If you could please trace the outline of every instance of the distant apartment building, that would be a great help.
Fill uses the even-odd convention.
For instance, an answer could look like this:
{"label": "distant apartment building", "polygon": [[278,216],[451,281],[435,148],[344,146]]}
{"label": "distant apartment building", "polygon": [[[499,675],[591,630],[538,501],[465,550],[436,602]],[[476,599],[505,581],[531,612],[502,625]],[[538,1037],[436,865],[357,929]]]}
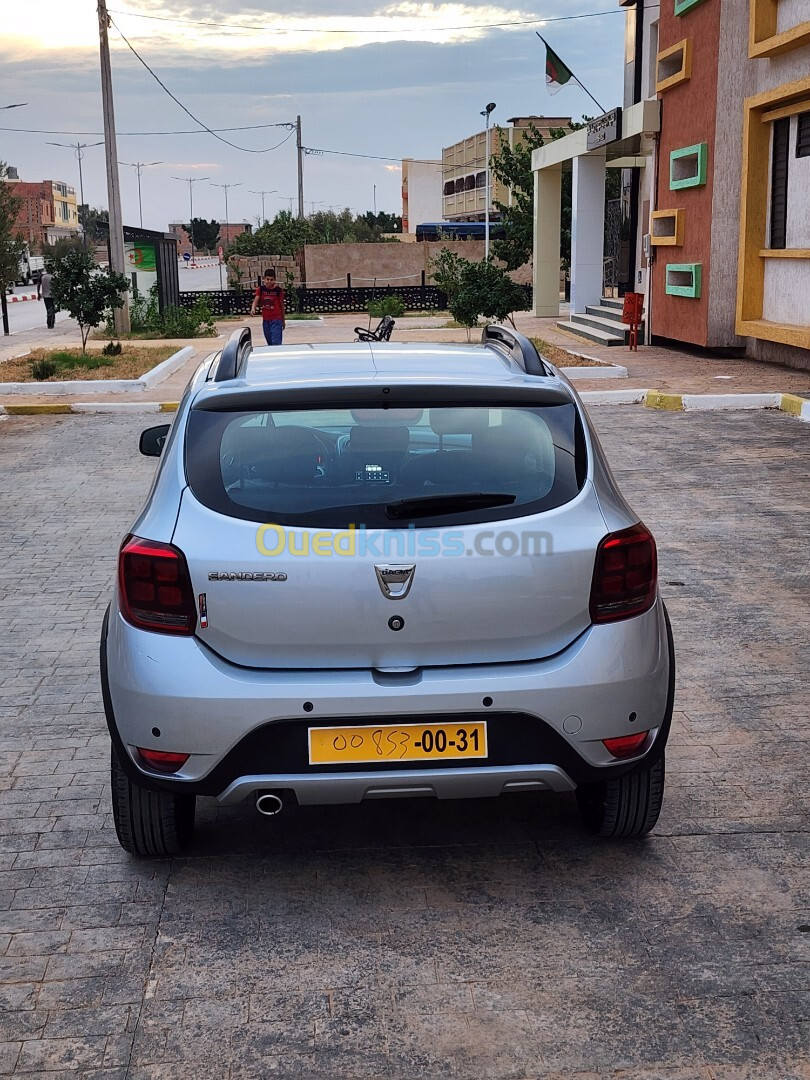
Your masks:
{"label": "distant apartment building", "polygon": [[[441,221],[479,221],[485,219],[486,199],[486,131],[481,131],[442,150],[443,176]],[[520,143],[533,126],[546,140],[550,139],[552,129],[569,129],[571,117],[526,116],[508,118],[509,127],[503,128],[494,123],[490,130],[490,156],[497,154],[503,145],[514,147]],[[491,175],[491,214],[496,201],[509,205],[511,192]]]}
{"label": "distant apartment building", "polygon": [[[253,226],[248,222],[233,223],[219,222],[219,244],[225,252],[236,237],[246,232],[251,234]],[[177,238],[177,253],[181,257],[186,253],[192,254],[191,239],[184,223],[170,223],[168,227],[169,232]],[[195,237],[195,252],[202,250],[200,245]]]}
{"label": "distant apartment building", "polygon": [[16,223],[17,228],[30,247],[40,247],[55,243],[59,239],[75,237],[79,232],[78,207],[74,188],[60,181],[46,180],[39,182],[28,182],[16,180],[16,170],[11,169],[5,180],[12,186],[14,195],[21,201]]}
{"label": "distant apartment building", "polygon": [[443,220],[442,192],[443,176],[443,168],[441,163],[403,159],[402,164],[402,235],[414,234],[419,224],[438,222]]}

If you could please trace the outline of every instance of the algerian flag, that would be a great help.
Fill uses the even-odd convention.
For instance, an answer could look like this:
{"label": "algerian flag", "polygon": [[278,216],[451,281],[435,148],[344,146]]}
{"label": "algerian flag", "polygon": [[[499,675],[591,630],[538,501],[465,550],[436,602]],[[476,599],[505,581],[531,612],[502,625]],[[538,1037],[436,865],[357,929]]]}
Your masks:
{"label": "algerian flag", "polygon": [[573,77],[571,71],[538,33],[537,35],[543,42],[546,48],[546,84],[548,92],[553,95],[557,93]]}

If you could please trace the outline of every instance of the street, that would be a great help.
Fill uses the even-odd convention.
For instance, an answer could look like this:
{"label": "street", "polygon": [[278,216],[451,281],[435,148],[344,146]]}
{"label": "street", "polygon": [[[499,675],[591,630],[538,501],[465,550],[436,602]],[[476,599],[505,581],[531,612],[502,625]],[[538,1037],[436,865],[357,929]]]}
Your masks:
{"label": "street", "polygon": [[136,862],[120,851],[111,825],[108,786],[109,747],[97,675],[99,629],[114,578],[117,549],[151,482],[155,463],[137,454],[146,415],[23,416],[0,419],[0,512],[4,558],[0,567],[2,745],[0,749],[0,1073],[104,1078],[398,1078],[594,1078],[619,1069],[624,1080],[806,1080],[810,1066],[808,1035],[808,825],[808,571],[810,427],[777,412],[699,414],[603,406],[593,414],[622,490],[658,538],[662,591],[672,617],[679,668],[663,815],[646,842],[600,843],[581,831],[572,797],[520,796],[470,803],[395,800],[357,806],[292,809],[268,821],[248,805],[225,809],[202,799],[194,844],[181,859]]}
{"label": "street", "polygon": [[[36,295],[36,285],[31,286],[16,287],[8,297],[9,328],[12,335],[22,331],[46,327],[46,315],[43,301],[32,300],[12,302],[11,295],[26,296]],[[66,312],[58,312],[56,316],[57,323],[67,320],[69,317]]]}

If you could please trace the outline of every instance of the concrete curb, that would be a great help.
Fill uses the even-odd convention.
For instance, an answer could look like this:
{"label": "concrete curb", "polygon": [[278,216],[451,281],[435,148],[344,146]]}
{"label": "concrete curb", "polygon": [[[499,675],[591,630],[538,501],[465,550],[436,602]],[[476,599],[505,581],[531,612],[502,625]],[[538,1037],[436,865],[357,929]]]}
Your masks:
{"label": "concrete curb", "polygon": [[[806,422],[810,422],[810,400],[790,394],[757,393],[726,395],[697,395],[666,393],[645,389],[583,391],[578,395],[586,406],[643,404],[647,407],[668,411],[717,411],[775,409]],[[130,402],[101,402],[43,403],[0,406],[0,415],[33,415],[107,413],[173,413],[178,407],[178,401],[157,402],[134,401]]]}
{"label": "concrete curb", "polygon": [[620,365],[606,365],[598,367],[579,367],[575,366],[567,367],[561,367],[560,369],[567,378],[580,380],[595,379],[604,379],[627,378],[628,374],[627,368]]}
{"label": "concrete curb", "polygon": [[71,394],[80,394],[142,392],[153,388],[164,381],[185,362],[194,351],[194,346],[185,346],[137,379],[107,380],[76,380],[57,382],[28,382],[0,383],[0,394],[17,395],[39,394],[49,396],[63,396]]}

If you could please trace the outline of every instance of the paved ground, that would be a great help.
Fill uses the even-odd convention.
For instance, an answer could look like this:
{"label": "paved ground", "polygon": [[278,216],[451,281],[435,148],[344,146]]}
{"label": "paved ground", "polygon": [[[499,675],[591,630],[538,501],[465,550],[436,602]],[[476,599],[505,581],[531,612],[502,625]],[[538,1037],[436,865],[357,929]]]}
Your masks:
{"label": "paved ground", "polygon": [[246,806],[222,811],[205,801],[195,843],[185,858],[147,863],[132,861],[117,848],[109,817],[106,737],[96,673],[97,638],[120,540],[149,484],[153,463],[136,455],[137,416],[13,417],[0,421],[0,717],[0,1072],[116,1080],[221,1080],[455,1077],[463,1080],[619,1076],[627,1080],[798,1080],[810,1076],[808,947],[810,943],[807,645],[810,428],[779,414],[698,415],[601,408],[595,419],[625,491],[659,538],[663,588],[672,615],[680,664],[667,796],[659,827],[647,842],[612,845],[593,841],[580,830],[572,798],[513,798],[477,804],[394,803],[290,812],[268,822]]}

